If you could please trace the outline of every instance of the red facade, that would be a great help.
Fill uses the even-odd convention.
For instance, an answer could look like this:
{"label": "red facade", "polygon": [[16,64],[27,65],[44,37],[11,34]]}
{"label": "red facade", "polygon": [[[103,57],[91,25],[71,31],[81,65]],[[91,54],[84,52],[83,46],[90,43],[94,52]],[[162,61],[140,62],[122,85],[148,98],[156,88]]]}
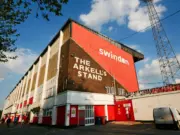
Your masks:
{"label": "red facade", "polygon": [[134,92],[138,90],[138,85],[134,62],[132,55],[124,51],[112,44],[108,41],[102,38],[98,35],[73,22],[72,23],[72,37],[78,45],[82,48],[98,63],[110,74],[116,79],[118,83],[122,85],[128,92]]}
{"label": "red facade", "polygon": [[[58,63],[61,65],[58,76],[58,81],[52,79],[51,83],[47,82],[48,88],[52,87],[53,92],[56,91],[56,87],[54,87],[54,82],[58,84],[57,90],[59,95],[56,98],[62,97],[67,101],[57,100],[59,102],[50,104],[51,100],[47,99],[43,99],[44,101],[47,100],[47,104],[53,106],[53,110],[50,110],[54,116],[54,107],[58,105],[64,105],[56,107],[56,122],[53,116],[45,115],[45,117],[41,117],[41,115],[31,115],[33,118],[31,119],[33,123],[38,123],[38,118],[42,119],[42,124],[48,125],[55,124],[59,126],[91,125],[95,123],[96,117],[103,117],[107,115],[109,121],[117,120],[118,121],[134,121],[134,116],[132,102],[131,100],[119,101],[113,101],[113,96],[120,95],[122,89],[128,92],[135,92],[139,90],[138,83],[134,63],[135,59],[133,58],[134,54],[128,51],[114,45],[113,41],[108,41],[108,38],[105,39],[95,32],[84,27],[79,24],[72,21],[71,24],[66,24],[62,30],[64,34],[63,38],[63,42],[61,48],[61,52],[55,54],[60,54],[60,57],[50,57],[49,65],[54,64],[57,69],[57,63]],[[65,92],[69,90],[79,92],[87,92],[87,97],[85,93],[77,102],[71,101],[73,102],[68,101],[68,96],[72,94],[63,95],[63,93],[61,97],[61,92]],[[17,105],[17,109],[27,106],[27,104],[32,105],[34,108],[33,101],[33,95],[30,98],[23,101]],[[42,66],[37,68],[40,69],[39,78],[41,78],[41,71],[44,75],[48,70],[48,77],[49,75],[49,69],[54,69],[49,67],[47,71],[46,68],[47,62]],[[95,94],[111,94],[108,99],[99,99],[102,101],[99,102]],[[54,38],[50,44],[51,47],[53,42],[57,39]],[[44,58],[45,51],[42,56]],[[87,103],[83,103],[86,99]],[[91,102],[92,99],[96,102]],[[41,93],[47,92],[46,90]],[[104,98],[102,95],[100,98]],[[38,117],[34,117],[32,116],[40,116]],[[52,89],[47,89],[50,91]],[[54,62],[56,59],[56,63]],[[47,79],[48,81],[51,79]]]}
{"label": "red facade", "polygon": [[57,107],[57,125],[60,126],[64,126],[65,124],[65,108],[67,107],[63,106],[59,106],[61,107]]}
{"label": "red facade", "polygon": [[33,102],[33,97],[29,98],[29,104],[32,104]]}
{"label": "red facade", "polygon": [[70,108],[70,123],[71,127],[73,125],[78,125],[78,105],[71,105]]}
{"label": "red facade", "polygon": [[132,100],[123,100],[121,101],[117,101],[115,105],[115,115],[116,121],[133,121],[135,120],[134,115],[133,107],[132,102]]}
{"label": "red facade", "polygon": [[105,108],[104,107],[106,106],[102,105],[96,105],[95,107],[94,105],[95,116],[98,116],[96,117],[101,116],[105,116]]}
{"label": "red facade", "polygon": [[24,108],[27,104],[27,100],[25,100],[24,103]]}
{"label": "red facade", "polygon": [[111,121],[115,120],[115,106],[113,105],[108,105],[108,120]]}
{"label": "red facade", "polygon": [[33,124],[37,124],[38,122],[38,117],[33,117],[33,121],[32,122]]}
{"label": "red facade", "polygon": [[43,117],[42,120],[42,124],[49,125],[51,125],[52,121],[52,120],[51,116],[45,116],[47,117]]}

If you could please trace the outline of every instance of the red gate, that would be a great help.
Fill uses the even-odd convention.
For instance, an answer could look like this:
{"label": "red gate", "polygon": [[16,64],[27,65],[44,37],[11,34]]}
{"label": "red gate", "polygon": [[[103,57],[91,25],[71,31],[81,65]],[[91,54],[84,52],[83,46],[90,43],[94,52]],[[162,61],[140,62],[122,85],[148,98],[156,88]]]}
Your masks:
{"label": "red gate", "polygon": [[134,113],[133,109],[132,100],[123,100],[121,101],[116,101],[115,104],[116,102],[115,107],[115,115],[116,121],[132,121],[136,120],[134,118]]}
{"label": "red gate", "polygon": [[62,126],[66,125],[65,124],[65,112],[66,106],[61,106],[57,107],[57,125]]}

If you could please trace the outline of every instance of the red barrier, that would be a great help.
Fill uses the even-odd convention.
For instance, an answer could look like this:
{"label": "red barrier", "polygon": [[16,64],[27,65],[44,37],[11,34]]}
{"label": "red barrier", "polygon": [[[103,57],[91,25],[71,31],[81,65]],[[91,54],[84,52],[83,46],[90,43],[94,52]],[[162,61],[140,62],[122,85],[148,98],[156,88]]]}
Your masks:
{"label": "red barrier", "polygon": [[22,108],[22,103],[20,103],[20,108]]}
{"label": "red barrier", "polygon": [[70,125],[78,125],[78,105],[71,105],[70,108]]}
{"label": "red barrier", "polygon": [[38,117],[33,117],[33,121],[32,122],[33,124],[37,124],[38,122]]}
{"label": "red barrier", "polygon": [[27,104],[27,100],[25,100],[24,103],[24,108]]}
{"label": "red barrier", "polygon": [[95,105],[94,108],[95,113],[95,117],[101,116],[105,116],[105,110],[104,105]]}
{"label": "red barrier", "polygon": [[49,125],[51,125],[52,121],[52,120],[51,116],[46,116],[42,118],[42,124]]}
{"label": "red barrier", "polygon": [[57,125],[62,126],[66,125],[65,124],[65,111],[66,107],[64,106],[60,106],[58,107],[57,108]]}
{"label": "red barrier", "polygon": [[32,104],[33,102],[33,97],[29,98],[29,104]]}
{"label": "red barrier", "polygon": [[153,94],[165,92],[168,92],[180,90],[180,84],[174,84],[176,85],[162,86],[164,87],[155,88],[144,90],[139,91],[139,93],[142,93],[143,95],[146,94]]}
{"label": "red barrier", "polygon": [[115,106],[113,105],[108,105],[108,119],[109,121],[114,120],[115,120]]}

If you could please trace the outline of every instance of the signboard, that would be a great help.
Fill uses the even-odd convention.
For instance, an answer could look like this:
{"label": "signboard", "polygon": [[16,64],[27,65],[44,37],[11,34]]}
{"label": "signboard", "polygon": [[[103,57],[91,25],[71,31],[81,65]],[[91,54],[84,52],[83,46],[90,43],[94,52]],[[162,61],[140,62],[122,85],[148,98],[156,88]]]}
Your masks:
{"label": "signboard", "polygon": [[71,109],[71,118],[77,117],[76,116],[76,109],[77,108],[73,107]]}
{"label": "signboard", "polygon": [[102,81],[103,77],[103,76],[107,76],[107,75],[106,71],[102,70],[96,68],[91,66],[91,61],[77,57],[73,57],[75,58],[75,62],[73,66],[73,70],[74,69],[78,70],[77,75],[79,77],[83,77],[83,78],[95,80]]}
{"label": "signboard", "polygon": [[78,110],[85,110],[85,106],[79,105],[78,108]]}
{"label": "signboard", "polygon": [[132,105],[129,103],[125,104],[122,105],[125,107],[130,107]]}
{"label": "signboard", "polygon": [[[114,45],[113,46],[113,42],[109,42],[109,41],[103,38],[81,26],[75,23],[72,23],[72,37],[75,42],[88,54],[90,55],[92,59],[98,63],[102,68],[104,70],[100,70],[94,67],[93,66],[90,61],[79,59],[81,58],[76,58],[76,63],[73,67],[79,70],[78,77],[85,76],[86,74],[86,77],[92,79],[100,81],[102,81],[102,77],[103,79],[108,73],[115,78],[116,81],[125,89],[129,92],[134,92],[138,90],[138,84],[134,63],[133,56],[130,54],[121,49]],[[83,34],[83,39],[82,37]],[[91,72],[86,72],[89,71]]]}

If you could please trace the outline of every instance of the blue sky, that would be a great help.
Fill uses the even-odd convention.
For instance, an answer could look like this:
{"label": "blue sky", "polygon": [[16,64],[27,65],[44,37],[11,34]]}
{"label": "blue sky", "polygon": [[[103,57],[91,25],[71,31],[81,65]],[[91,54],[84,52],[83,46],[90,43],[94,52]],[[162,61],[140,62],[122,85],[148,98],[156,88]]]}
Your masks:
{"label": "blue sky", "polygon": [[[27,70],[36,58],[43,50],[47,46],[49,42],[65,22],[69,18],[76,20],[96,30],[113,39],[123,43],[137,50],[142,52],[145,56],[145,60],[140,62],[136,63],[136,67],[141,89],[148,88],[156,86],[161,84],[156,84],[152,85],[145,83],[152,82],[162,82],[161,78],[159,74],[159,70],[158,63],[156,55],[155,44],[152,35],[151,29],[142,32],[124,40],[121,39],[137,31],[146,27],[149,23],[144,5],[139,3],[139,0],[113,0],[108,1],[100,0],[69,0],[68,4],[63,6],[63,16],[59,17],[50,14],[50,21],[48,22],[44,20],[40,17],[35,19],[35,14],[30,15],[25,23],[21,24],[17,27],[21,35],[16,43],[18,50],[14,53],[19,56],[18,59],[5,64],[1,63],[0,66],[0,108],[2,108],[4,100],[8,94],[14,87],[19,80]],[[166,20],[162,22],[164,27],[178,57],[180,56],[179,38],[180,36],[180,13],[179,13]],[[155,4],[158,10],[161,17],[162,18],[170,14],[175,12],[180,9],[180,0],[154,0],[157,2]]]}

